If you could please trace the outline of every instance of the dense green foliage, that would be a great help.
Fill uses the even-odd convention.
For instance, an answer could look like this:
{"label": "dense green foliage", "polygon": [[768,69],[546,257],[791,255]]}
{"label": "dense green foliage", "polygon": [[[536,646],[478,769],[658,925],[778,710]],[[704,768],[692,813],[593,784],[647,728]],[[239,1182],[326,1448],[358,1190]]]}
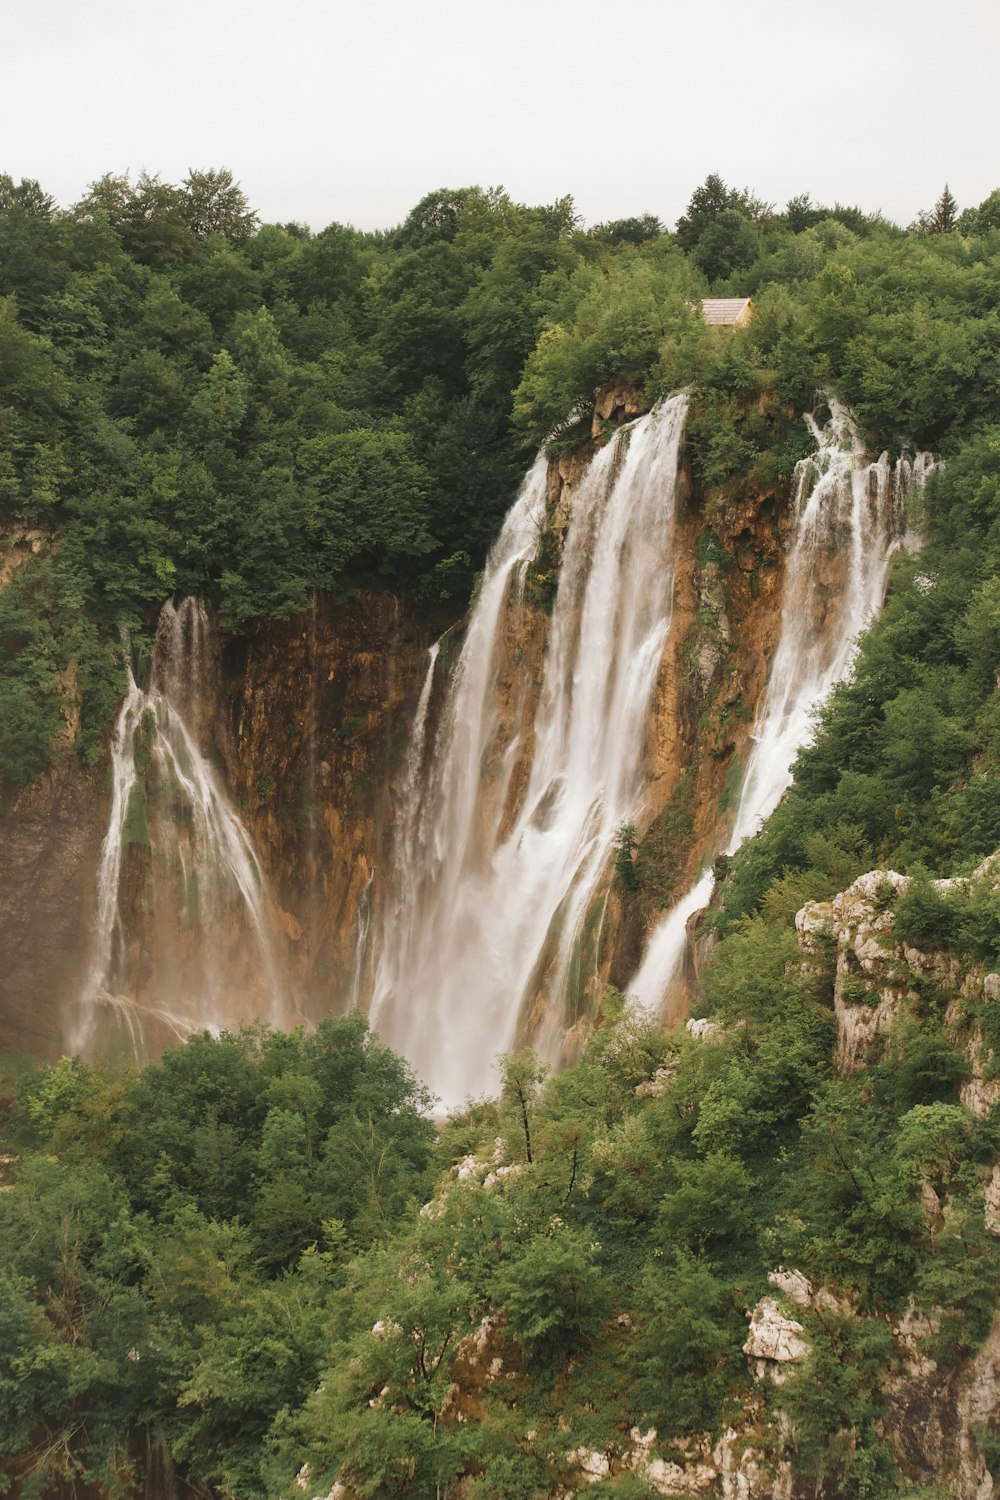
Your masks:
{"label": "dense green foliage", "polygon": [[25,1076],[4,1102],[5,1143],[22,1151],[15,1185],[0,1197],[0,1459],[6,1483],[25,1477],[29,1493],[65,1494],[86,1482],[112,1494],[125,1492],[146,1464],[179,1461],[203,1484],[242,1494],[259,1488],[260,1444],[282,1406],[300,1403],[313,1386],[346,1264],[356,1249],[380,1244],[428,1190],[435,1132],[426,1117],[427,1099],[398,1058],[369,1036],[363,1018],[323,1022],[310,1037],[247,1032],[214,1040],[206,1034],[144,1071],[104,1072],[67,1059],[51,1070]]}
{"label": "dense green foliage", "polygon": [[[553,1078],[526,1053],[506,1059],[500,1098],[468,1107],[434,1134],[407,1069],[369,1037],[360,1018],[323,1023],[312,1038],[259,1033],[196,1039],[143,1072],[109,1072],[68,1061],[9,1083],[4,1138],[20,1153],[0,1202],[0,1256],[7,1271],[0,1307],[0,1464],[8,1479],[53,1496],[82,1481],[119,1495],[169,1463],[194,1488],[230,1496],[294,1496],[296,1474],[308,1463],[308,1493],[324,1494],[340,1475],[362,1496],[432,1497],[472,1474],[474,1496],[541,1497],[573,1476],[581,1449],[619,1465],[634,1447],[631,1431],[655,1428],[660,1453],[692,1435],[719,1434],[749,1398],[745,1309],[766,1291],[769,1268],[791,1264],[844,1299],[842,1313],[802,1313],[814,1358],[780,1394],[756,1393],[795,1416],[794,1462],[844,1495],[890,1496],[896,1472],[881,1434],[891,1342],[885,1315],[902,1315],[909,1299],[936,1318],[927,1348],[945,1364],[977,1346],[987,1328],[1000,1282],[1000,1242],[984,1228],[982,1182],[1000,1142],[996,1124],[977,1121],[955,1099],[964,1068],[932,1003],[914,1019],[883,1065],[848,1081],[831,1074],[830,970],[802,969],[793,936],[756,918],[721,946],[707,978],[705,1000],[720,1028],[706,1040],[666,1035],[624,1013],[613,995],[579,1065]],[[947,1205],[941,1224],[930,1224],[921,1203],[929,1182]]]}
{"label": "dense green foliage", "polygon": [[296,224],[259,226],[230,174],[193,172],[179,189],[152,178],[104,178],[71,212],[59,212],[36,185],[0,178],[0,529],[25,577],[0,620],[0,794],[9,794],[47,762],[68,691],[83,699],[83,726],[75,750],[87,759],[98,752],[111,705],[121,689],[120,631],[138,642],[168,595],[196,593],[210,599],[228,627],[303,609],[317,590],[338,593],[381,578],[431,601],[454,597],[459,610],[518,481],[524,450],[511,425],[512,393],[554,292],[582,259],[612,256],[632,231],[580,238],[569,202],[532,210],[478,189],[428,195],[394,234],[363,235],[336,223],[316,235]]}

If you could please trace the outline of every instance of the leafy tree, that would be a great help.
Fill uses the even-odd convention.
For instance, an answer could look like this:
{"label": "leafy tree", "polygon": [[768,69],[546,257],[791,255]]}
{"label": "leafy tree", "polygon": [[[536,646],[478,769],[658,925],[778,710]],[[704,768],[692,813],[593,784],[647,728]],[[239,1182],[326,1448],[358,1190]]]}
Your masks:
{"label": "leafy tree", "polygon": [[230,169],[224,168],[197,171],[191,168],[182,183],[186,196],[183,208],[185,217],[192,232],[200,237],[218,233],[234,244],[244,243],[253,233],[258,220]]}
{"label": "leafy tree", "polygon": [[52,597],[50,564],[26,565],[0,592],[0,798],[6,801],[24,783],[48,767],[53,739],[63,725],[62,709],[66,701],[59,670],[65,667],[47,614]]}
{"label": "leafy tree", "polygon": [[557,1224],[548,1234],[536,1236],[497,1278],[495,1293],[515,1333],[536,1358],[550,1362],[563,1359],[582,1348],[599,1333],[609,1309],[601,1295],[600,1284],[594,1274],[593,1250],[584,1235]]}
{"label": "leafy tree", "polygon": [[640,1299],[645,1310],[644,1323],[629,1358],[635,1361],[641,1402],[661,1438],[713,1429],[720,1421],[733,1382],[735,1357],[744,1328],[738,1298],[727,1284],[716,1277],[701,1260],[679,1251],[671,1263],[650,1265]]}
{"label": "leafy tree", "polygon": [[753,1231],[750,1201],[752,1181],[742,1165],[719,1153],[711,1153],[704,1160],[678,1164],[676,1186],[663,1197],[658,1216],[658,1230],[666,1244],[682,1247],[696,1254],[707,1252],[715,1253],[741,1245]]}
{"label": "leafy tree", "polygon": [[7,213],[19,211],[45,219],[51,219],[56,207],[55,201],[52,196],[44,192],[37,180],[23,178],[17,185],[8,174],[0,174],[0,213]]}
{"label": "leafy tree", "polygon": [[415,248],[441,241],[453,241],[458,232],[463,212],[472,197],[479,189],[469,188],[455,190],[443,188],[425,195],[411,211],[395,236],[396,242],[402,248]]}
{"label": "leafy tree", "polygon": [[676,230],[677,238],[684,249],[690,251],[696,247],[705,228],[722,214],[738,209],[742,200],[738,191],[728,188],[719,175],[712,172],[706,179],[704,183],[693,192],[685,214],[678,220]]}
{"label": "leafy tree", "polygon": [[640,245],[659,237],[666,231],[658,217],[652,214],[645,214],[606,222],[595,225],[587,231],[588,235],[616,248],[622,245]]}

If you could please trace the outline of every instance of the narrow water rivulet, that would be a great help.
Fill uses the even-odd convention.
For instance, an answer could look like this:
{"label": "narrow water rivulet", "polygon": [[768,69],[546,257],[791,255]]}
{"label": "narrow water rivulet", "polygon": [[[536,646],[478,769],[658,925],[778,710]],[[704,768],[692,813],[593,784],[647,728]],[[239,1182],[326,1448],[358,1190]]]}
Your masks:
{"label": "narrow water rivulet", "polygon": [[411,752],[423,761],[412,778],[408,765],[396,832],[393,877],[372,930],[371,1018],[383,1039],[402,1051],[446,1104],[493,1085],[495,1055],[513,1046],[524,1023],[543,1053],[556,1057],[568,1022],[567,998],[579,992],[592,947],[595,900],[608,873],[617,831],[641,804],[652,698],[671,619],[674,588],[674,526],[679,458],[687,401],[681,394],[625,428],[598,452],[574,494],[540,680],[518,683],[525,701],[501,716],[497,680],[506,654],[517,649],[524,581],[545,521],[547,463],[540,454],[491,554],[432,744],[425,744],[426,699]]}
{"label": "narrow water rivulet", "polygon": [[74,1052],[124,1048],[142,1058],[198,1029],[217,1029],[257,1017],[282,1025],[290,1022],[271,930],[272,919],[262,873],[248,833],[229,800],[201,742],[211,709],[212,692],[208,618],[202,603],[189,597],[176,607],[168,600],[159,617],[149,689],[141,690],[128,666],[128,691],[120,711],[111,748],[111,810],[99,864],[94,949],[85,984],[67,1019],[67,1043]]}
{"label": "narrow water rivulet", "polygon": [[[723,851],[731,855],[760,828],[791,784],[794,757],[811,736],[817,708],[850,670],[858,634],[881,608],[892,555],[902,543],[906,532],[905,500],[913,484],[923,485],[933,463],[924,453],[890,463],[887,453],[869,462],[854,419],[847,407],[831,395],[829,421],[821,428],[810,414],[804,418],[816,443],[815,453],[797,463],[792,483],[791,534],[785,577],[780,636],[756,726],[735,819]],[[680,969],[686,951],[686,920],[709,901],[714,884],[711,872],[706,870],[691,889],[665,916],[650,939],[643,962],[627,989],[646,1009],[658,1010]]]}

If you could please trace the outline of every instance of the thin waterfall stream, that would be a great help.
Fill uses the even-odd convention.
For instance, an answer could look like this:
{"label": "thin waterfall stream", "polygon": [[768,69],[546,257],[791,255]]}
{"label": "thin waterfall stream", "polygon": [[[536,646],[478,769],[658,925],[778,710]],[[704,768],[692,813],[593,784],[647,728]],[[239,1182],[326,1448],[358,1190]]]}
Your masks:
{"label": "thin waterfall stream", "polygon": [[[882,607],[891,559],[905,538],[905,500],[913,485],[922,486],[934,464],[924,452],[891,464],[886,453],[869,462],[852,413],[836,396],[827,397],[831,417],[822,429],[811,414],[804,418],[815,441],[816,452],[797,463],[792,482],[792,538],[787,562],[780,634],[761,711],[758,716],[735,819],[724,852],[731,855],[762,826],[791,783],[794,759],[813,734],[816,710],[851,669],[858,635]],[[707,869],[693,886],[664,916],[648,943],[644,960],[627,990],[644,1008],[657,1012],[682,966],[687,944],[687,922],[711,897],[715,878]]]}
{"label": "thin waterfall stream", "polygon": [[112,792],[110,815],[99,864],[95,945],[85,985],[68,1019],[68,1043],[73,1052],[118,1046],[141,1058],[204,1027],[215,1030],[256,1016],[277,1024],[290,1021],[273,940],[267,890],[251,840],[199,742],[211,695],[208,616],[200,601],[188,597],[177,607],[169,600],[160,613],[149,689],[140,689],[128,665],[128,690],[118,718],[111,749]]}
{"label": "thin waterfall stream", "polygon": [[539,454],[491,554],[432,746],[424,750],[425,717],[414,740],[427,767],[425,776],[406,785],[396,832],[393,888],[371,930],[374,956],[370,1016],[383,1039],[403,1052],[432,1089],[450,1104],[493,1085],[495,1055],[513,1046],[526,1019],[541,1053],[556,1058],[565,1033],[570,980],[585,965],[588,915],[608,873],[618,829],[641,805],[652,698],[672,615],[675,505],[687,397],[681,394],[624,428],[598,452],[574,494],[541,674],[533,701],[505,727],[498,712],[498,679],[506,647],[517,641],[525,578],[545,521],[547,461]]}

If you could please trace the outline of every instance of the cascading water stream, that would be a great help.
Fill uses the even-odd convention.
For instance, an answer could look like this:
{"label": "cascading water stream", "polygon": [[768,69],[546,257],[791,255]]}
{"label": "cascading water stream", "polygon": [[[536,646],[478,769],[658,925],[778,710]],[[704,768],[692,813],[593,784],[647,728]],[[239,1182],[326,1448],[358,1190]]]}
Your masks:
{"label": "cascading water stream", "polygon": [[219,1029],[256,1015],[273,1022],[287,1021],[271,933],[266,890],[249,835],[231,805],[197,741],[208,697],[208,620],[202,603],[186,598],[177,609],[168,601],[160,614],[149,691],[140,690],[128,669],[128,691],[119,714],[112,746],[112,796],[108,828],[101,851],[94,955],[84,989],[71,1014],[68,1041],[72,1050],[86,1052],[122,1041],[140,1058],[198,1029]]}
{"label": "cascading water stream", "polygon": [[[747,838],[756,833],[791,784],[793,761],[813,732],[816,709],[851,669],[858,635],[882,606],[891,557],[905,538],[905,498],[913,484],[923,485],[933,464],[926,453],[890,464],[887,454],[868,463],[853,416],[843,403],[829,396],[830,419],[822,430],[811,415],[804,417],[818,449],[796,466],[793,482],[792,520],[793,536],[787,562],[780,635],[726,853],[733,854]],[[686,951],[686,920],[709,901],[715,881],[708,870],[667,914],[651,937],[643,963],[627,990],[647,1009],[658,1010],[680,970]]]}
{"label": "cascading water stream", "polygon": [[568,977],[582,958],[588,914],[607,874],[619,826],[635,815],[642,800],[651,703],[672,613],[674,516],[678,461],[687,403],[682,394],[632,424],[597,454],[574,494],[535,712],[514,712],[506,723],[497,705],[502,660],[517,644],[523,621],[521,590],[545,520],[547,463],[540,454],[491,554],[426,770],[403,796],[395,850],[395,883],[374,936],[376,960],[370,1014],[379,1032],[449,1104],[492,1084],[494,1056],[513,1045],[525,1016],[542,1050],[555,1055],[565,1027],[564,1002]]}

